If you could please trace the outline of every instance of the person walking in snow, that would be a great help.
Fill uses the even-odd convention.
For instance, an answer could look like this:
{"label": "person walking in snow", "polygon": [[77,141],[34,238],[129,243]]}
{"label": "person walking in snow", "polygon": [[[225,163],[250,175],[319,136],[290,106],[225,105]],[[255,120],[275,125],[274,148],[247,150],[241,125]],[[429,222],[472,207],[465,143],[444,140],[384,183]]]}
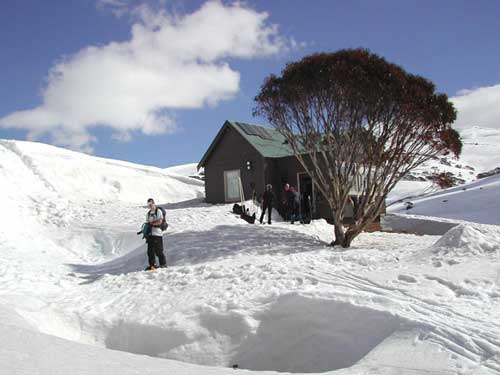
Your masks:
{"label": "person walking in snow", "polygon": [[260,219],[260,223],[262,224],[267,209],[268,215],[268,223],[270,226],[271,222],[271,218],[273,202],[274,202],[275,198],[274,194],[272,190],[272,186],[273,185],[269,184],[266,187],[266,191],[263,193],[262,198],[262,213]]}
{"label": "person walking in snow", "polygon": [[[147,237],[147,251],[149,266],[145,270],[154,270],[157,268],[166,268],[166,258],[164,254],[163,241],[163,233],[161,226],[163,219],[163,214],[161,209],[156,206],[155,201],[150,197],[147,202],[149,210],[146,215],[146,224],[151,225],[151,233]],[[158,257],[159,262],[159,266],[156,265],[156,257]]]}

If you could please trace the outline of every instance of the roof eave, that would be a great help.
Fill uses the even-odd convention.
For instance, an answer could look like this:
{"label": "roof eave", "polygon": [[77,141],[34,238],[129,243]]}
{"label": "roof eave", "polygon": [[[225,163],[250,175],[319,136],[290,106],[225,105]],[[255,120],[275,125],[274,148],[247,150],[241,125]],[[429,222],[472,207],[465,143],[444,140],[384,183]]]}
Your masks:
{"label": "roof eave", "polygon": [[226,120],[207,150],[200,161],[197,166],[197,170],[199,171],[200,169],[205,167],[205,164],[213,150],[221,138],[225,129],[229,126],[232,126],[230,122]]}

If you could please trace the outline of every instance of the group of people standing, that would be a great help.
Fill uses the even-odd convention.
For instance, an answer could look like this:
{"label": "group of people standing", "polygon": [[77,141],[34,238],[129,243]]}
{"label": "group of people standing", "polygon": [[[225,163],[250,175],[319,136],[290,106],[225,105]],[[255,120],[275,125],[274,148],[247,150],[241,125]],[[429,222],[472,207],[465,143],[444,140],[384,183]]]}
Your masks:
{"label": "group of people standing", "polygon": [[[303,216],[301,210],[301,197],[298,189],[286,183],[283,188],[281,199],[285,214],[285,220],[290,222],[292,225],[296,221],[303,223]],[[268,215],[268,224],[271,224],[271,214],[273,206],[276,204],[276,198],[272,189],[272,185],[268,184],[265,191],[262,195],[262,212],[260,218],[260,222],[262,225],[266,212]]]}

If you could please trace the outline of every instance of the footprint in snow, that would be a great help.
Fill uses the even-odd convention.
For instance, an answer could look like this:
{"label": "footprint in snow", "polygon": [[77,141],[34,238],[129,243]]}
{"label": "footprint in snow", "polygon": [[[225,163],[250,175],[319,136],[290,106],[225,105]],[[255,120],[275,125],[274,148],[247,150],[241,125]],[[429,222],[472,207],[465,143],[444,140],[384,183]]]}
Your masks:
{"label": "footprint in snow", "polygon": [[398,275],[398,280],[410,283],[416,283],[417,281],[417,279],[412,276],[408,275],[407,275],[401,274],[403,275]]}

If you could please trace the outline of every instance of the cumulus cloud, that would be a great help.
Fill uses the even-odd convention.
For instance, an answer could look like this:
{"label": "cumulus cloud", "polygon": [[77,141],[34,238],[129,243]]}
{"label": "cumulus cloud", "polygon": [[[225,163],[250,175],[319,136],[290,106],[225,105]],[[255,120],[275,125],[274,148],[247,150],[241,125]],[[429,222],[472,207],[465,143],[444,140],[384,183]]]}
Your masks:
{"label": "cumulus cloud", "polygon": [[457,119],[454,126],[461,130],[472,126],[476,126],[500,129],[500,84],[497,85],[472,89],[460,90],[455,97],[451,98],[458,112]]}
{"label": "cumulus cloud", "polygon": [[[293,43],[281,36],[276,25],[268,23],[268,13],[256,11],[238,2],[226,6],[219,1],[209,1],[193,13],[179,16],[161,12],[154,12],[145,6],[135,9],[136,21],[132,24],[130,40],[123,42],[112,42],[103,46],[88,46],[72,56],[63,58],[53,66],[48,75],[47,83],[42,92],[42,104],[36,108],[17,111],[0,119],[0,127],[26,129],[29,139],[37,139],[48,134],[55,144],[90,152],[95,139],[89,132],[94,126],[109,126],[114,132],[113,139],[128,140],[132,131],[139,131],[149,135],[169,133],[175,129],[176,123],[167,111],[178,109],[193,109],[216,105],[220,101],[232,98],[239,90],[240,74],[229,65],[228,58],[241,58],[246,59],[277,54]],[[122,0],[100,0],[108,5],[121,6]]]}

